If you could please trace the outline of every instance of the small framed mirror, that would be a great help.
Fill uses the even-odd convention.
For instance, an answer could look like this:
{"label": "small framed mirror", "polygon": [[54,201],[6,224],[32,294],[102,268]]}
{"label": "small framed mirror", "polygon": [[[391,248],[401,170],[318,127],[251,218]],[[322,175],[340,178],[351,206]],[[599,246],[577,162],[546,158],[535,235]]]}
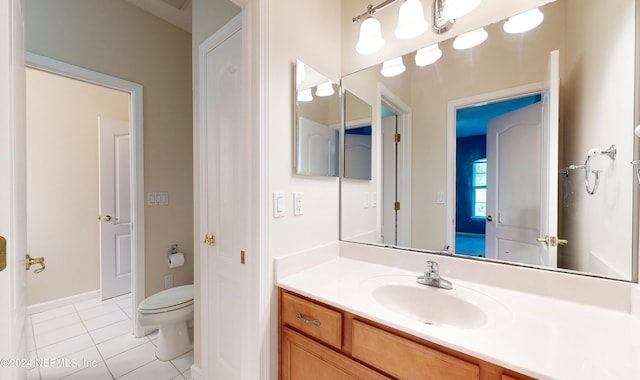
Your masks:
{"label": "small framed mirror", "polygon": [[297,59],[295,71],[295,81],[296,85],[294,97],[295,121],[294,125],[295,157],[295,173],[301,175],[338,177],[338,165],[340,113],[340,104],[339,93],[337,84],[301,61]]}

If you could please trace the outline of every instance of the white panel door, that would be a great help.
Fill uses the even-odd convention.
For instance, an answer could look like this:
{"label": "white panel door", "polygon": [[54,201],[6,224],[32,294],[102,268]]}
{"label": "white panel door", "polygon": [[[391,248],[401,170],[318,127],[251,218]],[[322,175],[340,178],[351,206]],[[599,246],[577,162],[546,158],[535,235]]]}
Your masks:
{"label": "white panel door", "polygon": [[541,183],[540,179],[542,150],[541,145],[541,103],[537,103],[490,120],[487,124],[487,199],[486,254],[488,258],[538,265],[543,264],[538,256],[538,244],[536,240],[539,232],[540,214]]}
{"label": "white panel door", "polygon": [[322,176],[337,176],[336,150],[337,151],[338,130],[306,118],[300,116],[299,121],[299,144],[298,149],[300,149],[298,156],[300,160],[298,164],[298,174],[302,174]]}
{"label": "white panel door", "polygon": [[[203,350],[208,357],[203,358],[203,368],[207,379],[247,379],[247,361],[251,351],[248,342],[249,322],[258,316],[249,316],[249,266],[241,261],[242,251],[246,251],[249,243],[249,177],[249,152],[245,143],[248,139],[248,126],[242,116],[242,35],[239,23],[235,26],[230,32],[227,27],[210,37],[218,43],[205,56],[205,70],[204,109],[201,154],[201,205],[203,216],[203,234],[215,235],[215,243],[210,239],[202,245],[202,262],[208,270],[202,281],[203,293],[207,298],[203,303],[202,318],[208,335],[203,336]],[[245,252],[248,258],[252,252]]]}
{"label": "white panel door", "polygon": [[371,180],[371,167],[372,157],[371,136],[352,134],[345,134],[344,139],[344,178]]}
{"label": "white panel door", "polygon": [[[23,12],[22,5],[24,1],[14,0],[0,0],[0,177],[0,236],[6,238],[6,250],[2,250],[6,255],[6,267],[0,271],[0,344],[0,358],[24,358],[25,306],[24,295],[25,285],[26,225],[26,157],[25,88]],[[0,379],[18,379],[26,377],[23,368],[0,366]]]}
{"label": "white panel door", "polygon": [[131,292],[131,213],[130,190],[130,149],[129,126],[128,122],[107,119],[100,117],[99,122],[99,139],[100,223],[101,291],[101,296],[103,300]]}
{"label": "white panel door", "polygon": [[487,257],[496,259],[549,267],[557,267],[557,230],[559,100],[559,51],[553,51],[550,55],[542,101],[535,104],[488,121],[487,130],[487,202],[486,251]]}

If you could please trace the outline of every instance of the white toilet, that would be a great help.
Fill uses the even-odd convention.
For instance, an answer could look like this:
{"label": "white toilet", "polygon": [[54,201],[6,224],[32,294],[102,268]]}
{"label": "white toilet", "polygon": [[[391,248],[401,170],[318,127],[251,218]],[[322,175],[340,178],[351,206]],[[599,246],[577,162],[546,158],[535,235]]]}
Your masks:
{"label": "white toilet", "polygon": [[188,327],[188,322],[193,319],[194,309],[194,296],[193,285],[185,285],[164,290],[149,297],[142,301],[138,307],[137,316],[139,323],[144,328],[159,328],[159,335],[157,343],[156,358],[165,361],[173,359],[191,350],[193,346]]}

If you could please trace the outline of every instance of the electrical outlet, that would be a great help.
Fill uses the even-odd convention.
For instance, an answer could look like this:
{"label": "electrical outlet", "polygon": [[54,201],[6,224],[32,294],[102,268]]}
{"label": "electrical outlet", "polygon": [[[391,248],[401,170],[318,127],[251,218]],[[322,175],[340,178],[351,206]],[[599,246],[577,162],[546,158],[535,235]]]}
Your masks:
{"label": "electrical outlet", "polygon": [[300,192],[294,192],[294,216],[298,216],[303,215],[304,211],[303,206],[303,194]]}
{"label": "electrical outlet", "polygon": [[164,287],[165,289],[173,287],[173,275],[171,274],[169,274],[164,276]]}

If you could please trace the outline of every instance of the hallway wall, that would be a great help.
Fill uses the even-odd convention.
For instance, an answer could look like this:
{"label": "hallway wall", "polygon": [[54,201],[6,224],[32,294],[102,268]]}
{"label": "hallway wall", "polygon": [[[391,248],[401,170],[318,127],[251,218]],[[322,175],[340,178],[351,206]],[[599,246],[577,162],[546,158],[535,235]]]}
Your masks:
{"label": "hallway wall", "polygon": [[178,244],[180,251],[187,253],[185,266],[171,271],[174,276],[174,286],[193,283],[193,222],[192,129],[191,40],[190,34],[124,1],[118,0],[28,0],[26,4],[25,26],[27,51],[143,85],[144,181],[145,192],[169,192],[169,206],[144,206],[145,218],[145,277],[146,297],[164,289],[164,275],[170,273],[165,256],[173,243]]}

